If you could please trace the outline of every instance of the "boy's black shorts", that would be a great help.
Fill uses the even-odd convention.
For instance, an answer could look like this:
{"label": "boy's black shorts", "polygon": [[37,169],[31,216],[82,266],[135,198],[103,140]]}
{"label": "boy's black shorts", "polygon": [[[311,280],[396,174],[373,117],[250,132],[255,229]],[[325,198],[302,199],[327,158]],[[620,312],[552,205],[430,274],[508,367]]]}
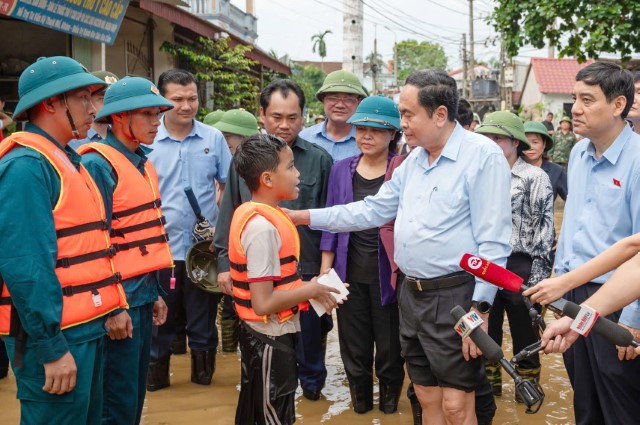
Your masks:
{"label": "boy's black shorts", "polygon": [[[241,351],[241,389],[235,419],[235,425],[289,425],[295,423],[295,393],[298,384],[297,375],[296,344],[298,333],[291,333],[276,337],[260,334],[260,338],[255,336],[256,330],[247,331],[245,322],[241,321],[239,336],[239,343]],[[266,343],[267,339],[275,340],[289,349],[283,350],[282,345],[278,348]]]}

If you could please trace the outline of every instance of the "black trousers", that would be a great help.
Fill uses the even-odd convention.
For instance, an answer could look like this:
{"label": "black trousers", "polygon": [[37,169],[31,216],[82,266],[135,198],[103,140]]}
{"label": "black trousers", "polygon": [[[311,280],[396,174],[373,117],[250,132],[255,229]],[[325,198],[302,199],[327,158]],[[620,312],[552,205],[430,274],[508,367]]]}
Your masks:
{"label": "black trousers", "polygon": [[381,306],[380,285],[350,283],[348,301],[337,309],[339,342],[341,355],[350,385],[369,386],[373,385],[373,371],[375,363],[375,371],[379,381],[388,386],[402,386],[404,379],[404,361],[401,355],[399,335],[399,315],[397,303]]}
{"label": "black trousers", "polygon": [[[176,312],[180,305],[184,306],[186,317],[186,331],[189,347],[193,349],[206,351],[215,350],[218,344],[218,336],[216,324],[217,306],[221,295],[207,292],[198,288],[187,279],[185,261],[175,261],[175,269],[164,269],[160,271],[160,283],[165,293],[163,298],[168,308],[167,320],[163,325],[154,329],[151,347],[151,360],[154,361],[169,356],[171,352],[171,345],[176,333]],[[171,290],[170,283],[172,274],[176,277],[175,288]]]}
{"label": "black trousers", "polygon": [[[586,338],[580,337],[563,356],[565,364],[574,392],[574,409],[576,425],[640,424],[640,356],[634,360],[618,360],[616,347],[610,342],[592,331]],[[602,285],[594,283],[588,283],[569,292],[564,298],[579,304],[594,294]],[[617,323],[621,312],[619,311],[605,317]]]}
{"label": "black trousers", "polygon": [[[502,345],[503,335],[503,324],[505,311],[507,314],[513,345],[513,350],[514,354],[519,352],[527,346],[537,341],[537,338],[529,315],[529,311],[525,305],[523,296],[517,293],[504,290],[499,290],[496,295],[489,317],[489,334],[498,345]],[[525,283],[528,280],[531,272],[532,260],[528,255],[518,254],[512,254],[508,259],[506,268],[524,279]],[[535,369],[540,367],[540,362],[539,355],[535,354],[519,363],[520,369]]]}

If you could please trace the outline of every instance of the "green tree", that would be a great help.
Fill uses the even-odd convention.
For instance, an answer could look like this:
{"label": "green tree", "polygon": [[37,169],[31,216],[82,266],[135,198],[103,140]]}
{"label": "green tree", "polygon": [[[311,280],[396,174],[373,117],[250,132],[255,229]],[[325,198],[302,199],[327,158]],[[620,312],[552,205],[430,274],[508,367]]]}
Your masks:
{"label": "green tree", "polygon": [[320,114],[324,114],[324,108],[322,103],[318,101],[315,94],[321,87],[326,75],[321,69],[311,65],[303,66],[299,64],[294,64],[292,68],[292,80],[296,82],[304,91],[306,99],[306,107],[308,115]]}
{"label": "green tree", "polygon": [[[250,74],[251,68],[258,63],[246,57],[246,53],[251,50],[252,46],[237,45],[230,48],[228,38],[221,38],[215,41],[205,37],[199,37],[194,44],[188,46],[167,42],[162,43],[161,50],[178,57],[184,65],[190,72],[194,73],[199,81],[212,81],[214,85],[214,109],[226,109],[243,108],[253,113],[257,113],[258,107],[257,99],[260,89],[258,78]],[[205,108],[201,108],[199,116],[210,112]]]}
{"label": "green tree", "polygon": [[403,40],[397,44],[398,70],[398,80],[403,81],[412,71],[423,69],[436,69],[445,70],[447,67],[447,57],[442,46],[437,43],[433,43],[425,41],[421,42],[414,40]]}
{"label": "green tree", "polygon": [[588,0],[550,0],[542,2],[531,0],[497,0],[497,5],[489,19],[498,33],[502,34],[505,49],[510,56],[516,56],[524,45],[531,45],[536,48],[542,48],[548,43],[557,47],[560,57],[576,57],[581,63],[590,58],[596,59],[603,53],[618,53],[624,61],[630,59],[632,53],[640,50],[640,2],[635,0],[598,1]]}
{"label": "green tree", "polygon": [[311,40],[313,43],[312,48],[312,52],[316,54],[316,50],[321,59],[321,63],[322,69],[324,72],[324,59],[327,55],[327,50],[326,45],[325,38],[328,34],[332,34],[332,30],[326,30],[323,32],[321,32],[312,36]]}

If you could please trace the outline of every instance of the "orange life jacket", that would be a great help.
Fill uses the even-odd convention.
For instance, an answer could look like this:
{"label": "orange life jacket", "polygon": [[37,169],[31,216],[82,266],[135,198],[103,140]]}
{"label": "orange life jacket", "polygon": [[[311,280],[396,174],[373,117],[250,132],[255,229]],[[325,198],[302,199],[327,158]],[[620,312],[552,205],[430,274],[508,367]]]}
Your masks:
{"label": "orange life jacket", "polygon": [[[65,153],[46,138],[32,133],[18,132],[0,142],[0,158],[16,146],[21,145],[39,152],[51,163],[60,178],[61,184],[59,198],[53,210],[53,215],[57,239],[57,259],[55,271],[61,286],[63,297],[62,317],[60,321],[61,329],[67,328],[91,321],[119,308],[128,308],[123,288],[120,283],[120,274],[115,272],[111,257],[116,254],[108,234],[102,197],[92,178],[82,165],[77,169],[70,161]],[[0,302],[0,334],[9,334],[11,330],[11,300],[7,285],[0,282],[2,288]]]}
{"label": "orange life jacket", "polygon": [[[241,235],[248,221],[256,215],[260,215],[267,219],[277,230],[281,240],[281,248],[279,252],[281,271],[280,280],[273,281],[273,290],[288,290],[297,288],[303,285],[302,279],[297,269],[298,261],[300,254],[300,241],[296,227],[286,214],[278,208],[274,208],[265,204],[253,202],[246,202],[238,207],[234,213],[231,224],[228,253],[230,264],[230,273],[233,285],[233,295],[238,316],[243,320],[268,322],[268,315],[257,315],[252,307],[251,296],[247,274],[247,258],[241,243]],[[304,302],[291,308],[278,312],[279,323],[283,323],[300,310],[308,310],[308,302]]]}
{"label": "orange life jacket", "polygon": [[111,227],[111,239],[118,252],[114,258],[115,269],[122,275],[123,280],[157,270],[173,266],[173,260],[164,226],[166,220],[162,213],[157,173],[150,161],[146,161],[144,168],[144,177],[139,171],[121,152],[111,146],[94,142],[82,146],[78,149],[79,153],[97,152],[109,162],[118,177],[118,181],[113,196],[113,209]]}

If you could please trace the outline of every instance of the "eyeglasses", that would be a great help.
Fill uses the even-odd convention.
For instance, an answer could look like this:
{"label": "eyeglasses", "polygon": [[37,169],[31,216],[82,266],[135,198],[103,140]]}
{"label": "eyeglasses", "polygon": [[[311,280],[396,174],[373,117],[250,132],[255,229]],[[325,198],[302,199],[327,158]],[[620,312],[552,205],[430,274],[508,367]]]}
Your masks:
{"label": "eyeglasses", "polygon": [[340,102],[347,106],[353,106],[357,104],[359,100],[359,98],[354,96],[344,97],[337,96],[333,95],[328,95],[324,97],[324,100],[332,104],[337,104]]}

